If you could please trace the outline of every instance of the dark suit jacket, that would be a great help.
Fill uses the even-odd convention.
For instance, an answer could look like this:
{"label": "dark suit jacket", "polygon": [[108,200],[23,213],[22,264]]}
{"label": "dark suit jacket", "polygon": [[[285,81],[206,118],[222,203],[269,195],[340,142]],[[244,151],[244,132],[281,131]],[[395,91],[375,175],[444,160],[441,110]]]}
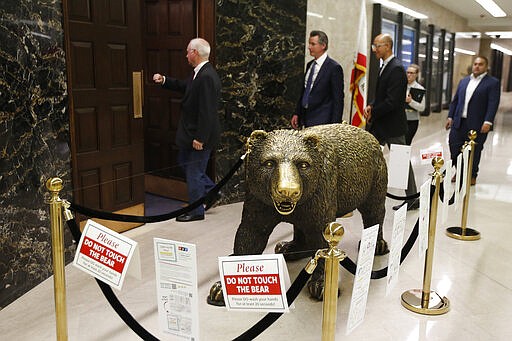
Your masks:
{"label": "dark suit jacket", "polygon": [[407,120],[405,110],[405,100],[407,88],[407,79],[405,70],[401,62],[394,56],[388,63],[377,80],[375,98],[370,104],[372,107],[369,131],[381,142],[387,138],[405,135],[407,131]]}
{"label": "dark suit jacket", "polygon": [[[469,129],[479,132],[484,121],[493,122],[499,105],[500,97],[500,84],[499,80],[486,74],[482,79],[476,88],[468,104],[467,117],[467,122]],[[448,117],[453,119],[452,126],[457,129],[461,126],[462,110],[463,112],[467,86],[470,80],[470,75],[461,80],[459,84],[456,92],[450,104]]]}
{"label": "dark suit jacket", "polygon": [[[302,107],[302,101],[303,91],[300,97],[297,104],[296,112],[299,118],[299,125],[310,126],[333,123],[340,123],[342,117],[344,105],[344,80],[342,67],[335,61],[327,56],[313,84],[309,95],[308,106],[307,110]],[[313,61],[307,63],[306,74],[310,67]],[[301,89],[304,90],[303,86]]]}
{"label": "dark suit jacket", "polygon": [[182,111],[176,135],[176,143],[180,148],[187,149],[192,149],[192,141],[195,139],[203,143],[205,149],[214,150],[218,143],[220,138],[220,124],[218,116],[218,110],[221,87],[221,83],[217,73],[213,67],[208,61],[198,72],[194,80],[192,80],[193,74],[185,81],[167,77],[162,85],[165,89],[166,88],[184,93],[182,100],[181,107]]}

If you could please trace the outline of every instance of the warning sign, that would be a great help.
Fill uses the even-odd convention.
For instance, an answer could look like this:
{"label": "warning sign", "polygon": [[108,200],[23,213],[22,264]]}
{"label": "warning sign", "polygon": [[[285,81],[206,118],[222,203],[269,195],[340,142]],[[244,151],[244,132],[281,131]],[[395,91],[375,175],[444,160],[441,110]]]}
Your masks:
{"label": "warning sign", "polygon": [[120,290],[127,270],[129,262],[137,246],[136,242],[113,231],[89,219],[86,224],[74,258],[74,266],[104,282]]}
{"label": "warning sign", "polygon": [[443,147],[439,145],[434,145],[429,148],[420,150],[420,158],[421,164],[431,164],[433,158],[438,157],[442,158],[443,156]]}
{"label": "warning sign", "polygon": [[280,253],[273,255],[263,255],[219,257],[219,271],[220,271],[225,303],[228,309],[274,312],[288,312],[288,305],[286,295],[285,283],[289,283],[288,271],[284,265],[284,259]]}

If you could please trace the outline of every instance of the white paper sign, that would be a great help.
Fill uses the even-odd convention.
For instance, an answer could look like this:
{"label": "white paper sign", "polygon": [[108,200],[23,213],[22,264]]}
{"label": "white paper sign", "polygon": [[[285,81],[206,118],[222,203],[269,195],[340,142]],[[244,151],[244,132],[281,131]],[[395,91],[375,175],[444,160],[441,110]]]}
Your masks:
{"label": "white paper sign", "polygon": [[450,195],[452,192],[453,187],[452,184],[451,179],[453,176],[453,172],[452,161],[450,158],[445,164],[446,173],[443,182],[443,190],[444,190],[442,207],[441,216],[441,225],[443,225],[447,222]]}
{"label": "white paper sign", "polygon": [[386,291],[386,297],[398,282],[399,269],[400,265],[401,252],[406,221],[407,205],[404,205],[394,213],[393,226],[392,237],[390,251],[388,258],[387,284]]}
{"label": "white paper sign", "polygon": [[192,244],[158,238],[154,238],[154,244],[155,266],[157,290],[157,304],[158,308],[159,324],[162,331],[179,337],[181,339],[195,341],[199,340],[199,324],[198,301],[196,246]]}
{"label": "white paper sign", "polygon": [[432,160],[434,157],[438,157],[442,158],[443,156],[443,149],[442,145],[438,145],[425,149],[420,149],[420,156],[421,164],[424,165],[428,164],[432,164]]}
{"label": "white paper sign", "polygon": [[227,310],[232,310],[274,312],[288,312],[289,310],[286,294],[286,282],[290,280],[284,259],[283,254],[266,254],[262,255],[239,256],[219,257],[219,269],[225,302]]}
{"label": "white paper sign", "polygon": [[428,247],[428,232],[429,226],[430,204],[430,191],[431,181],[430,179],[424,182],[420,189],[420,203],[419,222],[419,226],[418,237],[419,241],[418,246],[419,246],[418,251],[419,251],[418,255],[420,258],[423,257]]}
{"label": "white paper sign", "polygon": [[460,196],[461,173],[462,167],[462,153],[457,156],[457,164],[456,169],[457,169],[456,173],[455,192],[455,208],[457,209],[459,208]]}
{"label": "white paper sign", "polygon": [[390,147],[390,151],[388,171],[388,186],[391,187],[401,189],[406,189],[408,181],[409,170],[411,151],[411,146],[391,144]]}
{"label": "white paper sign", "polygon": [[361,238],[360,248],[357,263],[357,271],[354,280],[353,288],[350,307],[347,323],[346,334],[350,334],[355,328],[363,322],[365,314],[368,293],[370,282],[374,256],[379,225],[375,225],[371,227],[363,230]]}
{"label": "white paper sign", "polygon": [[120,290],[129,267],[130,262],[135,252],[137,246],[136,242],[92,220],[88,220],[85,226],[80,240],[78,245],[73,264],[74,266],[113,287]]}
{"label": "white paper sign", "polygon": [[462,186],[460,196],[460,198],[464,198],[466,194],[466,189],[468,176],[469,158],[470,149],[471,149],[470,145],[468,145],[463,151],[462,153],[463,157],[463,165],[462,182]]}

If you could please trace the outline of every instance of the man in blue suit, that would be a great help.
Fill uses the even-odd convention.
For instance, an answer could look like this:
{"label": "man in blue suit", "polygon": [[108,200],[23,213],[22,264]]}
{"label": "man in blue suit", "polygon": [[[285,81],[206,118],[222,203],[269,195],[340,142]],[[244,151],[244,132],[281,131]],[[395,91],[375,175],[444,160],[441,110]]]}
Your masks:
{"label": "man in blue suit", "polygon": [[328,37],[323,31],[311,31],[308,43],[308,47],[310,54],[314,59],[307,64],[304,85],[304,90],[297,104],[296,113],[292,116],[291,125],[295,129],[323,124],[336,123],[340,123],[342,118],[344,103],[344,81],[343,70],[341,65],[327,55],[328,43]]}
{"label": "man in blue suit", "polygon": [[449,138],[449,145],[453,164],[455,164],[457,156],[461,153],[461,148],[468,139],[468,132],[474,129],[477,133],[476,143],[473,160],[471,185],[475,185],[478,172],[481,153],[485,141],[489,132],[492,128],[493,122],[499,105],[500,97],[500,84],[499,80],[487,74],[488,66],[488,61],[486,57],[479,56],[474,59],[472,70],[472,74],[461,80],[449,108],[448,118],[446,124],[446,129],[450,129]]}

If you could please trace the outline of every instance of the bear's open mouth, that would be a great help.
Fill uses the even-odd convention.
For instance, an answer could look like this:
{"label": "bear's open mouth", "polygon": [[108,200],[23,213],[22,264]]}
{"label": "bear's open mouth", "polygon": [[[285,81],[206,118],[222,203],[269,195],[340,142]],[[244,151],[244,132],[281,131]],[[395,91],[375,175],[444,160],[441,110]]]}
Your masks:
{"label": "bear's open mouth", "polygon": [[280,214],[285,215],[291,214],[294,210],[296,205],[295,203],[290,201],[278,202],[274,201],[274,205],[276,209]]}

